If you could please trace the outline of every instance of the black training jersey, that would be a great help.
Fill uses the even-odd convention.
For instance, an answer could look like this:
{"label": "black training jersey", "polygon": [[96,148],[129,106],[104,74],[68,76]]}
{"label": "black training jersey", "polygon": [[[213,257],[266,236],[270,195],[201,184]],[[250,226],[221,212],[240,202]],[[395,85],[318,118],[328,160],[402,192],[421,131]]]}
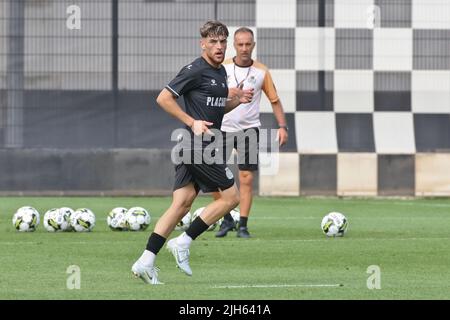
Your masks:
{"label": "black training jersey", "polygon": [[186,112],[188,114],[196,120],[202,120],[214,123],[210,128],[212,128],[220,130],[224,114],[225,106],[228,94],[227,75],[224,67],[221,64],[220,68],[215,68],[208,63],[203,57],[199,57],[190,64],[184,67],[170,83],[166,87],[176,98],[183,96],[185,104]]}

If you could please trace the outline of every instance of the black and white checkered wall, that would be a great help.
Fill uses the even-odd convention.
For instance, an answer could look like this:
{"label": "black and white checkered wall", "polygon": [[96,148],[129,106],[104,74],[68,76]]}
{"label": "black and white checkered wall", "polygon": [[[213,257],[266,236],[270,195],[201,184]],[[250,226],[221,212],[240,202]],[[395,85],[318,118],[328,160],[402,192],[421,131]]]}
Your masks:
{"label": "black and white checkered wall", "polygon": [[[11,11],[13,0],[0,0],[0,149],[6,145],[5,132],[23,131],[22,153],[36,156],[25,161],[41,168],[44,162],[51,178],[34,180],[44,184],[32,188],[27,179],[31,176],[19,166],[16,172],[6,165],[0,180],[0,189],[29,190],[87,190],[122,189],[171,191],[172,183],[168,178],[163,185],[155,171],[166,177],[173,177],[173,170],[169,165],[161,172],[159,156],[170,164],[167,151],[172,147],[171,132],[182,125],[157,106],[155,99],[159,92],[176,73],[200,54],[198,29],[207,20],[216,18],[229,25],[231,35],[238,26],[250,26],[256,33],[255,57],[270,68],[287,115],[290,139],[279,155],[279,169],[276,175],[269,175],[269,169],[262,166],[257,184],[260,195],[450,195],[450,0],[120,0],[117,21],[112,18],[112,1],[67,0],[23,1],[23,20]],[[93,160],[86,161],[84,172],[99,172],[99,177],[74,185],[71,181],[63,185],[57,172],[64,172],[66,161],[38,160],[50,157],[45,150],[71,150],[88,150]],[[102,164],[100,172],[95,164],[107,161],[96,153],[96,149],[109,150],[120,159],[148,159],[145,165],[135,164],[132,171]],[[74,4],[80,5],[82,21],[80,31],[66,28],[67,7]],[[19,99],[10,99],[8,94],[23,91],[23,117],[5,117]],[[264,97],[262,104],[262,127],[276,127],[270,104]],[[115,171],[132,172],[131,177],[118,179],[120,186],[106,184],[104,177],[115,177]],[[17,31],[15,21],[23,27],[23,52],[13,51]],[[17,61],[23,61],[23,86],[10,80],[16,72]],[[14,150],[5,149],[4,163],[18,164]],[[116,24],[117,51],[113,53],[113,19]],[[136,181],[147,174],[155,178],[142,183]],[[234,56],[231,38],[226,56]],[[147,150],[155,153],[155,157],[147,157]]]}
{"label": "black and white checkered wall", "polygon": [[[450,0],[285,0],[281,1],[257,0],[255,4],[255,23],[252,27],[256,34],[257,44],[256,58],[270,67],[286,112],[290,129],[290,140],[280,156],[280,170],[278,175],[265,175],[263,167],[260,174],[259,194],[324,195],[450,195]],[[275,123],[269,102],[264,100],[262,118],[265,127],[274,127]]]}

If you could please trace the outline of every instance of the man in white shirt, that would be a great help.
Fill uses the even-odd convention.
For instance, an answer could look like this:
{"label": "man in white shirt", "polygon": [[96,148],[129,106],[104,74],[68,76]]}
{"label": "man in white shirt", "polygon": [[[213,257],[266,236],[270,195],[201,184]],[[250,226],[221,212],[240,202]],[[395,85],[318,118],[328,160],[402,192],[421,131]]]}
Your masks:
{"label": "man in white shirt", "polygon": [[[250,237],[247,225],[253,198],[253,182],[254,172],[258,170],[258,161],[257,157],[259,140],[260,114],[260,102],[263,91],[271,103],[274,114],[278,124],[278,136],[280,147],[288,141],[288,129],[282,105],[268,68],[258,61],[252,59],[252,52],[255,46],[253,31],[245,27],[241,27],[234,33],[234,45],[236,52],[236,56],[223,62],[227,75],[229,88],[243,87],[245,89],[254,88],[254,94],[253,99],[250,103],[242,104],[224,116],[221,129],[224,133],[224,140],[225,156],[227,160],[230,154],[226,151],[236,147],[239,158],[240,210],[239,227],[237,231],[237,237],[246,238]],[[231,214],[226,214],[216,237],[224,237],[228,232],[237,228]],[[236,140],[245,136],[250,137],[252,134],[257,137],[257,143],[247,141],[244,148],[237,146]],[[213,193],[214,198],[220,198],[220,193]]]}

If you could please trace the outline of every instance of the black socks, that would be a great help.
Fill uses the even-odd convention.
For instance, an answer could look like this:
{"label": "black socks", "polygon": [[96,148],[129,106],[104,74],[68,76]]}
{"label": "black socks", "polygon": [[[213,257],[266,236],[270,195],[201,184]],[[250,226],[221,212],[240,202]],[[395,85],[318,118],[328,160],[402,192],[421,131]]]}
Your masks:
{"label": "black socks", "polygon": [[246,217],[240,216],[239,224],[239,228],[247,228],[247,225],[248,217]]}
{"label": "black socks", "polygon": [[186,234],[194,240],[201,234],[209,228],[209,226],[200,218],[202,217],[197,217],[191,224],[187,230],[186,229]]}
{"label": "black socks", "polygon": [[151,252],[157,255],[160,250],[163,246],[166,240],[167,239],[163,237],[158,234],[153,232],[150,236],[148,241],[146,249]]}

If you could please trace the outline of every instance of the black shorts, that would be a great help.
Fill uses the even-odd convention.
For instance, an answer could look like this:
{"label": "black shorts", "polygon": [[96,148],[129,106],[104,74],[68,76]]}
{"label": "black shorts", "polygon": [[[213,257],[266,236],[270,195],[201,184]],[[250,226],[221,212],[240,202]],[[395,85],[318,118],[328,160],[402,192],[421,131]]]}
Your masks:
{"label": "black shorts", "polygon": [[233,148],[237,150],[237,161],[239,170],[244,171],[258,171],[259,154],[259,129],[255,127],[256,128],[249,128],[242,131],[236,132],[223,132],[224,142],[223,140],[223,145],[224,163],[228,163],[227,162],[231,155]]}
{"label": "black shorts", "polygon": [[225,190],[233,186],[235,182],[233,175],[231,171],[226,164],[186,164],[182,163],[175,166],[175,176],[174,191],[183,187],[192,182],[193,183],[197,193],[201,190],[206,193],[213,192],[221,190]]}

